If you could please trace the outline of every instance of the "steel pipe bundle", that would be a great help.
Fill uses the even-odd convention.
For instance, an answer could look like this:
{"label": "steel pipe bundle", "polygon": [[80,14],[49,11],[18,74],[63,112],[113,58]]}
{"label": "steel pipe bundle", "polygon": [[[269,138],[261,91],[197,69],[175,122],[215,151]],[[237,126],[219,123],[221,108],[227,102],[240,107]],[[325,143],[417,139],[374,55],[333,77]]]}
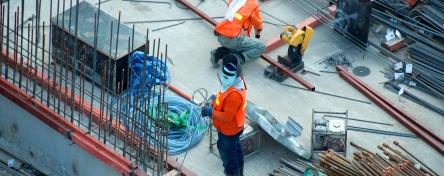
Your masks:
{"label": "steel pipe bundle", "polygon": [[397,13],[406,14],[404,15],[408,14],[409,10],[409,5],[407,1],[408,0],[379,0],[377,4],[381,5],[386,8],[389,8],[391,10],[399,12]]}
{"label": "steel pipe bundle", "polygon": [[[425,100],[420,98],[409,92],[405,90],[404,89],[404,93],[401,95],[415,102],[422,105],[427,108],[432,110],[440,114],[444,117],[444,109],[428,102]],[[387,82],[389,83],[384,84],[384,87],[388,89],[393,90],[397,93],[398,92],[401,90],[401,87],[392,82]]]}
{"label": "steel pipe bundle", "polygon": [[398,146],[405,154],[387,144],[378,145],[377,147],[384,155],[377,153],[373,153],[353,143],[354,146],[363,151],[353,153],[353,159],[349,160],[338,154],[332,150],[323,151],[320,155],[320,166],[327,175],[374,176],[425,176],[427,175],[434,176],[438,175],[421,162],[419,160],[415,167],[415,163],[417,159],[405,150],[398,142],[394,141],[394,144]]}
{"label": "steel pipe bundle", "polygon": [[410,79],[416,82],[423,87],[427,89],[437,96],[444,98],[444,67],[443,69],[444,61],[444,53],[436,50],[420,42],[416,42],[408,47],[408,51],[409,55],[408,62],[411,62],[413,64],[413,68],[414,74],[412,75],[407,75]]}
{"label": "steel pipe bundle", "polygon": [[444,10],[444,2],[440,0],[430,0],[431,3],[439,9],[441,9],[441,11],[444,11],[443,8]]}
{"label": "steel pipe bundle", "polygon": [[442,32],[444,32],[444,25],[443,27],[444,21],[444,12],[440,11],[435,7],[430,5],[421,4],[412,9],[409,15],[414,20],[419,21],[423,21],[434,27],[436,29]]}

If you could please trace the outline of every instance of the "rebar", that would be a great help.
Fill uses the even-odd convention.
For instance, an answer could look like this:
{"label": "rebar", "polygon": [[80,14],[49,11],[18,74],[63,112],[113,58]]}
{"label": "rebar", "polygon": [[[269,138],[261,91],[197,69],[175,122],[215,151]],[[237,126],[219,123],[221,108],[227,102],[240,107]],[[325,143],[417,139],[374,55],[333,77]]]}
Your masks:
{"label": "rebar", "polygon": [[373,153],[359,146],[355,143],[350,143],[353,145],[364,151],[360,152],[353,152],[353,160],[348,160],[343,157],[332,150],[323,151],[320,155],[320,165],[327,174],[340,175],[372,176],[384,176],[388,175],[405,176],[424,176],[429,173],[419,169],[415,168],[412,161],[408,159],[405,155],[398,151],[385,144],[381,146],[377,146],[389,159],[381,156],[377,153]]}
{"label": "rebar", "polygon": [[[78,38],[79,27],[82,23],[79,19],[79,0],[69,2],[70,9],[65,11],[65,1],[57,0],[57,16],[52,18],[52,0],[49,8],[51,29],[41,28],[40,21],[44,27],[46,22],[40,18],[42,1],[37,0],[34,16],[26,27],[24,21],[24,9],[19,7],[15,13],[14,26],[6,24],[4,19],[7,6],[0,6],[0,50],[7,50],[7,53],[0,54],[0,74],[4,73],[6,78],[33,98],[38,100],[49,109],[66,118],[67,122],[71,123],[108,146],[133,162],[140,169],[153,175],[163,175],[169,167],[165,166],[168,142],[168,106],[165,102],[165,95],[166,89],[163,84],[146,87],[142,87],[138,90],[124,89],[131,86],[131,67],[125,68],[120,68],[117,59],[117,54],[119,50],[120,12],[115,36],[111,35],[110,47],[116,48],[113,54],[114,58],[110,57],[104,61],[100,71],[96,71],[97,47],[100,16],[100,10],[95,14],[93,30],[94,30],[94,57],[80,53],[81,42]],[[159,38],[150,48],[147,28],[145,65],[148,55],[158,59],[154,62],[167,62],[167,47],[165,47],[165,53],[161,53],[161,43]],[[163,67],[156,64],[156,68],[146,69],[142,76],[151,82],[155,77],[154,71]],[[128,37],[128,60],[131,61],[131,52],[134,47],[134,38]],[[88,71],[98,74],[102,79],[98,79]],[[65,13],[70,15],[69,19],[63,17]],[[157,98],[157,102],[151,102],[152,98]],[[68,31],[59,30],[60,26]],[[93,60],[93,64],[88,64],[89,60]],[[94,90],[97,85],[100,92]],[[23,29],[28,29],[27,36]],[[51,43],[47,46],[47,38]],[[131,96],[125,96],[128,91]],[[30,26],[39,26],[34,29]],[[166,75],[165,69],[162,75]],[[86,87],[91,85],[91,89]],[[88,68],[92,65],[93,69]]]}

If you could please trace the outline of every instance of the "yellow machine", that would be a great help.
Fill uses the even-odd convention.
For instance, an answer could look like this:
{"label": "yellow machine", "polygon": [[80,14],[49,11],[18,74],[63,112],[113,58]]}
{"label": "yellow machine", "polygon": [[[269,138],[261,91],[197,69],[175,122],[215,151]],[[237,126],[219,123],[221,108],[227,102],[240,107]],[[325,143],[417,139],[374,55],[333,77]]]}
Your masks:
{"label": "yellow machine", "polygon": [[[307,26],[300,29],[293,26],[287,26],[281,34],[280,37],[283,41],[289,44],[288,55],[283,57],[278,56],[278,62],[287,67],[294,72],[304,69],[304,64],[302,61],[302,57],[314,33],[314,31],[311,27]],[[280,82],[286,79],[288,77],[280,71],[280,70],[273,66],[270,66],[265,69],[264,74],[265,76]]]}
{"label": "yellow machine", "polygon": [[314,33],[314,31],[311,27],[307,26],[301,29],[297,29],[296,27],[292,26],[287,26],[284,31],[284,32],[281,33],[280,38],[291,46],[296,47],[296,48],[300,46],[300,53],[302,56],[309,43]]}

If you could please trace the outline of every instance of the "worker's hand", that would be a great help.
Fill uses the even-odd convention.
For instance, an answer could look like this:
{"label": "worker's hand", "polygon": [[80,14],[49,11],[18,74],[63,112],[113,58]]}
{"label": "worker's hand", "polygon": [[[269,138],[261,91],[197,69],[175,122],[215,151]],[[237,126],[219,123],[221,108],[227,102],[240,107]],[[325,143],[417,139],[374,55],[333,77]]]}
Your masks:
{"label": "worker's hand", "polygon": [[202,106],[201,115],[203,117],[212,117],[212,112],[213,110],[211,106],[204,106],[203,108]]}
{"label": "worker's hand", "polygon": [[204,106],[212,106],[213,103],[216,98],[216,96],[215,95],[211,95],[208,99],[207,101],[206,99]]}
{"label": "worker's hand", "polygon": [[213,94],[214,95],[211,95],[208,102],[212,103],[216,98],[217,97]]}
{"label": "worker's hand", "polygon": [[259,40],[261,33],[262,29],[256,29],[255,32],[255,38],[258,38]]}

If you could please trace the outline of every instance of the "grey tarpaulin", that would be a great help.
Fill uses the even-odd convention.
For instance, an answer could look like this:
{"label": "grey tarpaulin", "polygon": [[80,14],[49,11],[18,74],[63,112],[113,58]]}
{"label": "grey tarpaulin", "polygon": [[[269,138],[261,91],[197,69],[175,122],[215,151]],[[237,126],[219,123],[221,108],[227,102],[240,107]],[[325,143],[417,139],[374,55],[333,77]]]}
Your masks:
{"label": "grey tarpaulin", "polygon": [[274,139],[294,153],[306,159],[310,159],[311,155],[310,151],[304,148],[301,144],[296,141],[296,137],[289,135],[287,130],[284,125],[280,123],[274,118],[272,114],[251,102],[248,100],[247,107],[247,118],[252,121],[256,123],[267,133]]}

